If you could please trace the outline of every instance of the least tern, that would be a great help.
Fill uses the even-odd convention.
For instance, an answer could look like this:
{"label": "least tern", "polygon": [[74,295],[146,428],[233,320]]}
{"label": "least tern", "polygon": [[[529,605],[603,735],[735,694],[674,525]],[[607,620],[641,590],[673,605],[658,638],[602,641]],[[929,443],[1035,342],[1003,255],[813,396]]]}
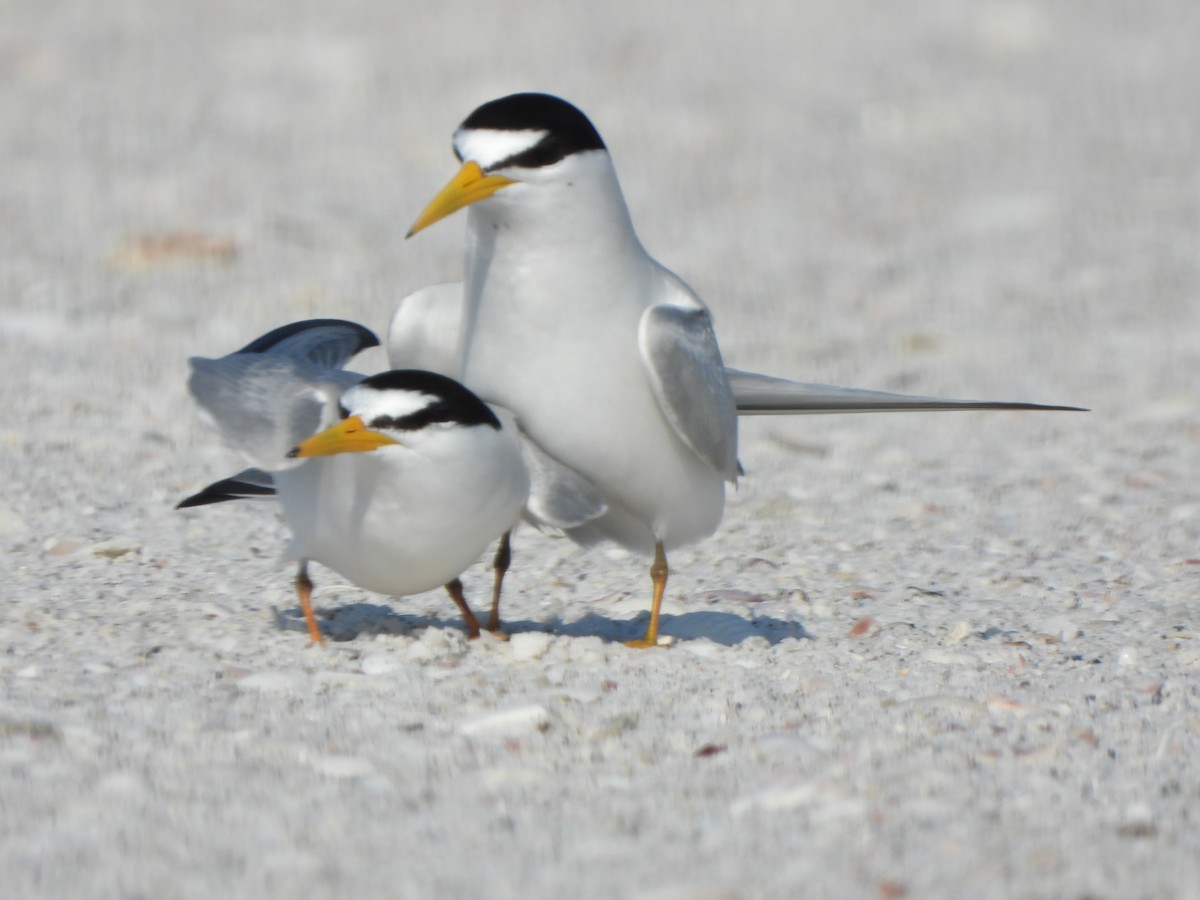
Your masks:
{"label": "least tern", "polygon": [[278,328],[239,351],[218,359],[192,358],[188,388],[205,416],[255,467],[183,501],[181,507],[276,492],[294,538],[288,555],[299,560],[295,589],[313,641],[323,640],[312,610],[307,562],[317,560],[364,589],[388,595],[412,594],[444,586],[464,616],[470,636],[479,635],[479,624],[464,598],[458,575],[477,560],[487,545],[512,529],[527,502],[529,478],[511,415],[488,406],[459,383],[443,375],[419,370],[394,370],[366,377],[339,368],[350,356],[379,342],[366,328],[337,320],[315,320]]}
{"label": "least tern", "polygon": [[460,330],[447,349],[463,382],[488,400],[513,410],[524,433],[550,458],[578,473],[603,499],[602,509],[591,519],[565,532],[583,545],[606,539],[653,555],[651,611],[644,637],[632,646],[657,646],[660,607],[668,576],[667,550],[711,536],[723,514],[725,483],[737,483],[737,414],[979,408],[1039,408],[1024,404],[975,404],[804,384],[724,368],[708,309],[683,281],[648,255],[635,233],[606,144],[586,116],[566,101],[546,94],[522,93],[491,101],[474,110],[453,134],[453,148],[462,168],[413,222],[409,237],[454,212],[469,208]]}

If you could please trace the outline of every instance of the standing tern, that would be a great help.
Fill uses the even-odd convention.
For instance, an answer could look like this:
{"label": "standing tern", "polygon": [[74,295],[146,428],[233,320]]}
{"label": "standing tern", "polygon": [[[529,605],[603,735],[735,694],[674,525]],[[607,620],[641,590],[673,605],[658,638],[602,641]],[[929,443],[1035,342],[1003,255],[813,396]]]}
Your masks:
{"label": "standing tern", "polygon": [[[683,281],[648,255],[636,236],[607,147],[586,115],[566,101],[547,94],[519,93],[489,102],[474,110],[453,134],[453,148],[462,168],[414,221],[408,237],[462,208],[469,208],[460,330],[441,359],[457,359],[457,373],[471,390],[514,411],[523,432],[550,458],[578,473],[603,498],[602,512],[565,533],[584,545],[606,539],[651,554],[652,608],[644,637],[630,646],[657,646],[661,602],[668,577],[667,550],[711,536],[722,519],[725,483],[737,483],[737,414],[981,408],[976,404],[803,384],[724,368],[708,309]],[[982,408],[1056,408],[1019,404],[983,404]],[[454,296],[445,286],[433,289]]]}
{"label": "standing tern", "polygon": [[464,598],[458,575],[478,559],[486,546],[513,528],[527,501],[530,477],[510,415],[487,405],[459,383],[443,375],[419,370],[394,370],[366,377],[340,369],[347,359],[379,341],[364,327],[336,320],[315,320],[278,328],[239,351],[219,359],[192,358],[189,389],[205,417],[257,467],[213,485],[179,505],[191,506],[239,497],[276,493],[294,538],[288,554],[299,561],[295,588],[313,642],[323,641],[312,610],[308,560],[319,561],[364,589],[390,595],[412,594],[444,586],[464,616],[471,637],[479,635],[479,624]]}

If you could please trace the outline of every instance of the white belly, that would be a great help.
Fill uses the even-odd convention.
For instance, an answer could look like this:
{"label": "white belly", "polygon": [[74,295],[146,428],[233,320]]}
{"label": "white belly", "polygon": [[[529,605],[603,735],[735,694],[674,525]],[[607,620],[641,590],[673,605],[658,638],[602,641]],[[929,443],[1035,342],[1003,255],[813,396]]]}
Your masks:
{"label": "white belly", "polygon": [[[464,366],[464,382],[484,398],[514,410],[524,431],[554,457],[577,471],[601,491],[611,512],[569,536],[584,543],[608,538],[636,550],[649,551],[658,539],[670,547],[697,541],[713,533],[720,522],[724,501],[724,478],[682,442],[661,412],[639,355],[637,337],[640,310],[606,310],[600,317],[556,317],[549,322],[512,313],[486,296],[478,307]],[[573,330],[565,334],[554,329],[565,324]]]}
{"label": "white belly", "polygon": [[284,515],[295,537],[296,555],[322,563],[364,589],[388,595],[414,594],[446,584],[475,562],[490,543],[515,524],[525,502],[528,486],[518,452],[509,438],[485,427],[470,428],[483,446],[466,446],[462,454],[440,452],[421,455],[407,447],[388,447],[366,453],[350,453],[311,460],[295,469],[277,473],[275,479]]}

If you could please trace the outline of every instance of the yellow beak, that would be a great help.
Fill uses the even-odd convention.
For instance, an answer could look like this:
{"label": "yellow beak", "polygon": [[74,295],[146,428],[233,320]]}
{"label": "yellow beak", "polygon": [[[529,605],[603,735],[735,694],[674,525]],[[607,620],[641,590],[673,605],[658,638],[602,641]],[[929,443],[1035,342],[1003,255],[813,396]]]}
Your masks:
{"label": "yellow beak", "polygon": [[477,163],[468,160],[453,178],[433,199],[424,209],[410,228],[405,238],[410,237],[439,220],[467,206],[490,196],[502,188],[516,182],[512,179],[497,175],[485,175]]}
{"label": "yellow beak", "polygon": [[399,442],[381,433],[367,429],[360,416],[350,416],[327,429],[303,441],[287,455],[292,458],[304,458],[354,452],[367,452],[389,444],[399,444]]}

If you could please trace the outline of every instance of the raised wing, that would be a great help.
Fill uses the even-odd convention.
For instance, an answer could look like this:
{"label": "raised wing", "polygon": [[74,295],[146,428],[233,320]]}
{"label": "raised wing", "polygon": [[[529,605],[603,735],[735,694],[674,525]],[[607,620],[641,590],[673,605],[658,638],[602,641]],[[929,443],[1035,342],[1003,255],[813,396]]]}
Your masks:
{"label": "raised wing", "polygon": [[333,319],[315,319],[290,324],[267,333],[239,351],[219,359],[192,358],[188,388],[204,416],[234,448],[240,451],[260,470],[276,471],[302,464],[287,457],[288,452],[300,442],[338,419],[338,400],[345,389],[363,379],[361,375],[342,371],[340,367],[358,352],[379,344],[374,333],[356,323]]}
{"label": "raised wing", "polygon": [[284,356],[256,353],[237,353],[220,359],[192,358],[188,386],[203,415],[222,435],[228,443],[245,456],[255,467],[268,471],[278,471],[299,465],[303,461],[287,459],[288,452],[300,442],[338,419],[338,400],[345,390],[362,379],[361,375],[315,365]]}
{"label": "raised wing", "polygon": [[736,403],[738,415],[788,415],[919,411],[1008,410],[1087,411],[1080,407],[1016,402],[947,399],[799,382],[726,367],[725,371]]}
{"label": "raised wing", "polygon": [[312,319],[281,326],[260,337],[240,350],[239,354],[271,354],[289,357],[329,368],[340,368],[360,352],[379,345],[379,340],[373,332],[360,324],[338,319]]}

